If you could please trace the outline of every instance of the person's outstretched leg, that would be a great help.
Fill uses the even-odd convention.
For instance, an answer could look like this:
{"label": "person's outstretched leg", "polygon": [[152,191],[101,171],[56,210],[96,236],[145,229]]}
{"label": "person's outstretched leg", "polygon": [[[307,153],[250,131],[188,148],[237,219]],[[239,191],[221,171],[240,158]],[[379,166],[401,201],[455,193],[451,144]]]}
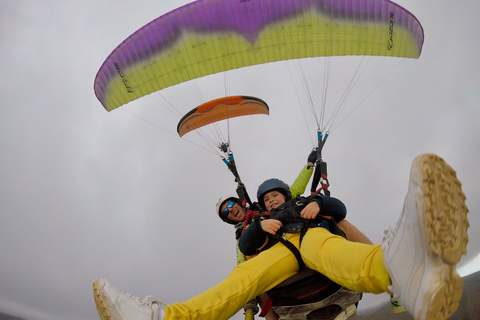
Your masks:
{"label": "person's outstretched leg", "polygon": [[372,241],[364,234],[347,220],[343,219],[337,223],[338,227],[345,233],[346,238],[350,241],[373,245]]}
{"label": "person's outstretched leg", "polygon": [[[253,259],[247,261],[237,266],[233,271],[224,281],[201,294],[183,303],[176,303],[165,306],[164,310],[160,310],[163,304],[157,300],[149,301],[135,297],[119,290],[111,285],[104,279],[97,280],[94,284],[94,296],[99,316],[104,320],[146,320],[199,319],[228,319],[241,309],[248,301],[261,293],[265,292],[297,273],[299,268],[298,263],[291,251],[282,244],[279,243],[271,248],[261,253]],[[299,234],[285,236],[298,247]]]}
{"label": "person's outstretched leg", "polygon": [[465,198],[455,172],[442,158],[432,154],[425,154],[416,158],[413,163],[410,174],[410,182],[402,214],[395,229],[386,231],[383,246],[385,264],[390,276],[393,285],[388,290],[393,293],[393,297],[403,305],[414,315],[415,319],[446,319],[457,309],[462,293],[463,281],[456,271],[456,265],[465,253],[468,240],[467,230],[469,226],[467,216],[468,210],[465,204]]}
{"label": "person's outstretched leg", "polygon": [[380,293],[385,292],[390,284],[390,278],[384,265],[383,260],[383,253],[381,250],[381,245],[370,245],[348,241],[345,238],[332,234],[327,230],[323,228],[316,228],[308,230],[303,239],[300,250],[303,259],[307,267],[322,273],[333,281],[349,289],[361,292]]}
{"label": "person's outstretched leg", "polygon": [[400,302],[417,319],[435,320],[448,318],[457,308],[462,292],[463,282],[456,272],[456,265],[466,251],[468,222],[464,195],[454,170],[438,156],[428,154],[417,157],[412,164],[409,187],[402,213],[395,229],[387,230],[382,247],[383,253],[378,246],[371,246],[349,242],[322,229],[310,229],[305,235],[301,249],[302,256],[307,266],[322,273],[334,281],[352,290],[376,293],[386,291],[393,294],[393,299]]}

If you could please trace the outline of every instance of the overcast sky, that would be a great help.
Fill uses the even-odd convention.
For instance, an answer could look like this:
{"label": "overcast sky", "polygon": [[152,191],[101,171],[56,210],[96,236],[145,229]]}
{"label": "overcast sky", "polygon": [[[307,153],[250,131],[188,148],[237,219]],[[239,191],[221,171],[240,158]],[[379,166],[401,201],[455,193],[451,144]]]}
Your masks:
{"label": "overcast sky", "polygon": [[[91,284],[102,276],[120,288],[138,296],[155,295],[167,303],[185,300],[209,288],[227,276],[235,265],[235,242],[232,229],[215,216],[214,207],[219,196],[234,192],[235,186],[232,176],[218,157],[173,134],[177,124],[169,120],[156,98],[146,97],[144,102],[107,113],[93,94],[93,82],[97,71],[110,52],[130,34],[157,17],[190,1],[127,1],[123,0],[71,1],[1,1],[0,8],[0,311],[32,320],[97,319]],[[419,154],[429,152],[441,155],[457,172],[466,194],[470,221],[468,253],[458,266],[464,266],[480,254],[479,182],[480,92],[479,59],[480,1],[398,0],[400,4],[417,16],[425,31],[425,42],[420,60],[403,60],[361,106],[332,133],[322,155],[328,163],[332,194],[348,206],[348,219],[376,243],[381,243],[384,227],[395,224],[406,192],[411,161]],[[200,80],[198,84],[206,101],[228,94],[252,95],[263,99],[270,105],[271,115],[231,121],[232,144],[243,180],[253,196],[259,183],[274,176],[291,184],[305,162],[312,144],[303,124],[303,116],[287,69],[283,63],[228,73],[230,84],[227,91],[216,83],[218,76]],[[196,106],[187,85],[164,90],[162,95],[185,112]],[[365,295],[361,309],[388,298],[384,295]]]}

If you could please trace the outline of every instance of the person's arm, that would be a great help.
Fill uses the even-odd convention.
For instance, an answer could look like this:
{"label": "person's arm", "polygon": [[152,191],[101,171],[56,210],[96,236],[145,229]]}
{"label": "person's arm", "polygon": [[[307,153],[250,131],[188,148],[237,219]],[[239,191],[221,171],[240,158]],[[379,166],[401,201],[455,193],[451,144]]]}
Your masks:
{"label": "person's arm", "polygon": [[294,181],[290,187],[290,189],[293,198],[304,193],[314,170],[313,166],[315,162],[317,154],[316,150],[313,150],[309,155],[307,159],[307,163],[302,169],[295,181]]}
{"label": "person's arm", "polygon": [[258,249],[262,248],[265,244],[267,240],[267,233],[263,231],[259,219],[255,219],[244,232],[239,239],[238,246],[241,252],[246,255],[253,255],[257,253]]}
{"label": "person's arm", "polygon": [[290,187],[290,189],[293,198],[304,193],[306,189],[310,179],[313,173],[313,166],[309,166],[308,164],[304,166],[296,179]]}
{"label": "person's arm", "polygon": [[[346,216],[347,211],[345,205],[338,199],[333,197],[329,197],[320,195],[313,196],[313,202],[306,206],[304,210],[302,210],[301,215],[302,217],[310,219],[320,218],[320,216],[328,216],[333,218],[337,222],[343,220]],[[314,205],[317,204],[318,206]]]}

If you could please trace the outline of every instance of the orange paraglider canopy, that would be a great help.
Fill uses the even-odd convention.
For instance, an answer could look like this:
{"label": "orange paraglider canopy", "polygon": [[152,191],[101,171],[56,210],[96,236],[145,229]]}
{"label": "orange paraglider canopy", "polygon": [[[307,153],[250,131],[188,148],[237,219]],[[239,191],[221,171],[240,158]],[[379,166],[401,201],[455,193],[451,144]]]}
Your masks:
{"label": "orange paraglider canopy", "polygon": [[180,137],[193,130],[195,130],[201,127],[218,121],[241,116],[256,114],[269,114],[269,109],[267,104],[262,100],[258,98],[247,96],[230,96],[209,101],[195,108],[186,114],[179,122],[177,127],[177,131]]}

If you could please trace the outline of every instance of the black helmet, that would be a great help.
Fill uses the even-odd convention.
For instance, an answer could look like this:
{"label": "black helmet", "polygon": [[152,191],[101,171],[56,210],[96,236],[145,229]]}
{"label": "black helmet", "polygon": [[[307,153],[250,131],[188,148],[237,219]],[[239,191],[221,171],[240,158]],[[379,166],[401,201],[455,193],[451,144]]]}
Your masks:
{"label": "black helmet", "polygon": [[278,191],[282,193],[285,197],[285,201],[292,199],[292,195],[289,186],[284,182],[278,179],[274,178],[265,181],[258,187],[257,194],[257,199],[260,205],[264,210],[265,208],[266,210],[265,205],[263,198],[266,193],[273,191]]}

